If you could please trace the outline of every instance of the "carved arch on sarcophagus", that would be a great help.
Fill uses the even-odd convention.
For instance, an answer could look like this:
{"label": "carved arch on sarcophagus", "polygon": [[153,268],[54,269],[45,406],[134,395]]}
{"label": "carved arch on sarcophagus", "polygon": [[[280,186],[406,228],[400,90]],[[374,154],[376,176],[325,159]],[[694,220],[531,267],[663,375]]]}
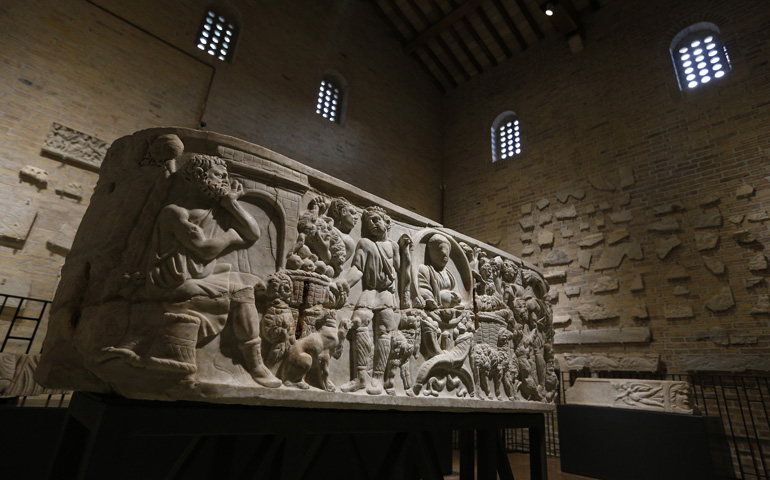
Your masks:
{"label": "carved arch on sarcophagus", "polygon": [[231,263],[239,272],[248,273],[263,278],[281,268],[287,251],[286,241],[287,235],[287,215],[285,209],[276,198],[265,192],[251,189],[244,185],[245,193],[239,200],[244,209],[254,217],[260,228],[261,233],[259,238],[256,242],[245,249],[228,252],[223,258],[223,261]]}
{"label": "carved arch on sarcophagus", "polygon": [[467,258],[462,248],[459,244],[451,235],[436,228],[425,228],[414,234],[412,238],[414,249],[412,256],[411,268],[412,284],[412,297],[417,298],[418,294],[416,281],[418,277],[418,267],[426,262],[426,256],[427,243],[433,235],[440,235],[448,240],[451,246],[450,255],[450,262],[447,268],[454,266],[454,273],[458,275],[457,290],[461,297],[464,304],[471,304],[473,297],[473,278],[471,268]]}

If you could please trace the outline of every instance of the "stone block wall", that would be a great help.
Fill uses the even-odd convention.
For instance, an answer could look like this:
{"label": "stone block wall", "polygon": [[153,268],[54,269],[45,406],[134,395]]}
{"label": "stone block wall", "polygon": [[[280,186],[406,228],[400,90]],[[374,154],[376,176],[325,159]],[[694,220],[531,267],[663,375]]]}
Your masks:
{"label": "stone block wall", "polygon": [[[562,326],[555,339],[556,351],[575,366],[587,365],[606,370],[695,369],[738,371],[748,368],[766,370],[770,335],[767,256],[770,201],[770,137],[766,131],[770,115],[770,66],[768,62],[770,11],[759,3],[747,1],[655,2],[604,2],[599,11],[582,13],[587,33],[584,52],[572,54],[565,39],[553,34],[492,72],[449,93],[444,104],[444,142],[445,224],[539,264],[552,279],[555,323]],[[721,80],[691,92],[680,92],[668,47],[679,30],[702,20],[718,25],[732,63],[732,71]],[[516,111],[522,127],[522,156],[492,164],[489,127],[501,111]]]}
{"label": "stone block wall", "polygon": [[[263,145],[431,218],[439,220],[440,136],[440,96],[426,75],[404,57],[397,42],[372,5],[361,2],[231,2],[240,13],[242,32],[233,64],[217,61],[195,48],[195,38],[208,2],[90,0],[74,1],[31,0],[0,5],[0,99],[0,186],[3,190],[0,218],[0,281],[34,297],[51,298],[61,264],[96,184],[98,164],[79,162],[76,153],[93,141],[109,144],[117,138],[152,126],[173,125],[191,128],[206,121],[206,129]],[[315,95],[325,70],[337,69],[347,80],[351,91],[345,125],[333,124],[314,113]],[[65,152],[44,148],[54,123],[83,134],[64,138]]]}

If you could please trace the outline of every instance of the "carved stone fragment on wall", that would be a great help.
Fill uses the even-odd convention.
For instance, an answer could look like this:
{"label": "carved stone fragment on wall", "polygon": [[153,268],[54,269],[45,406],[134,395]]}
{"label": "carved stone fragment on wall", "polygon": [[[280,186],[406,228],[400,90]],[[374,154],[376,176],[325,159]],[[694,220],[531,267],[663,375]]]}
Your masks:
{"label": "carved stone fragment on wall", "polygon": [[737,214],[729,217],[728,216],[728,220],[732,223],[736,225],[740,225],[742,223],[745,216],[744,214]]}
{"label": "carved stone fragment on wall", "polygon": [[626,210],[623,210],[619,212],[615,212],[610,214],[610,220],[615,223],[626,223],[632,221],[633,217],[630,211]]}
{"label": "carved stone fragment on wall", "polygon": [[680,230],[680,226],[678,220],[673,218],[668,219],[660,220],[648,226],[648,231],[657,232],[674,232]]}
{"label": "carved stone fragment on wall", "polygon": [[6,209],[0,220],[0,240],[16,244],[23,244],[26,240],[37,216],[38,210],[37,206],[30,200],[22,200]]}
{"label": "carved stone fragment on wall", "polygon": [[652,340],[651,330],[647,327],[627,327],[623,328],[585,329],[579,330],[563,331],[557,332],[554,338],[554,344],[559,345],[592,344],[629,344],[648,343]]}
{"label": "carved stone fragment on wall", "polygon": [[99,168],[106,154],[110,144],[94,137],[57,123],[53,123],[52,128],[47,137],[43,147],[43,151],[61,158],[90,168],[97,169]]}
{"label": "carved stone fragment on wall", "polygon": [[693,396],[691,386],[686,382],[680,381],[622,379],[578,378],[566,392],[566,402],[570,404],[588,405],[606,407],[691,414],[695,413]]}
{"label": "carved stone fragment on wall", "polygon": [[585,213],[589,215],[591,215],[595,213],[596,211],[596,207],[593,205],[590,204],[585,207]]}
{"label": "carved stone fragment on wall", "polygon": [[770,313],[770,295],[765,294],[757,296],[756,303],[752,308],[751,311],[752,314],[766,314]]}
{"label": "carved stone fragment on wall", "polygon": [[558,210],[554,212],[554,216],[559,220],[572,219],[577,217],[577,213],[574,205],[569,206],[569,207]]}
{"label": "carved stone fragment on wall", "polygon": [[550,266],[567,265],[572,262],[572,258],[568,254],[561,250],[553,250],[546,255],[543,259],[543,266]]}
{"label": "carved stone fragment on wall", "polygon": [[761,212],[756,212],[748,214],[747,219],[750,222],[754,223],[758,223],[770,220],[770,216],[767,211],[759,211]]}
{"label": "carved stone fragment on wall", "polygon": [[600,243],[604,240],[604,233],[597,233],[595,234],[590,234],[581,239],[578,243],[579,247],[589,248],[594,246]]}
{"label": "carved stone fragment on wall", "polygon": [[607,235],[607,241],[608,245],[613,245],[629,237],[629,232],[625,229],[617,229]]}
{"label": "carved stone fragment on wall", "polygon": [[48,247],[55,251],[63,253],[69,252],[72,246],[76,232],[76,228],[69,224],[63,224],[54,236],[47,241]]}
{"label": "carved stone fragment on wall", "polygon": [[678,304],[673,305],[666,305],[664,311],[664,317],[668,319],[677,319],[690,318],[694,316],[693,310],[690,305]]}
{"label": "carved stone fragment on wall", "polygon": [[578,252],[578,263],[581,268],[587,271],[590,267],[592,256],[592,252],[582,250]]}
{"label": "carved stone fragment on wall", "polygon": [[727,285],[719,290],[719,292],[713,296],[706,302],[705,306],[713,312],[721,312],[729,309],[735,305],[732,290]]}
{"label": "carved stone fragment on wall", "polygon": [[667,280],[671,281],[680,280],[684,280],[690,278],[690,275],[687,269],[683,266],[678,264],[670,265],[665,272],[665,276]]}
{"label": "carved stone fragment on wall", "polygon": [[737,373],[748,371],[762,371],[766,372],[770,371],[770,355],[756,355],[744,354],[738,355],[715,354],[711,355],[682,355],[681,357],[686,371],[726,372]]}
{"label": "carved stone fragment on wall", "polygon": [[598,190],[603,191],[615,191],[616,189],[615,185],[607,179],[606,175],[598,174],[593,175],[589,176],[588,180],[591,186]]}
{"label": "carved stone fragment on wall", "polygon": [[747,289],[755,287],[763,283],[764,281],[764,277],[755,277],[751,276],[753,277],[748,277],[745,281],[745,285]]}
{"label": "carved stone fragment on wall", "polygon": [[617,268],[621,263],[624,257],[628,256],[630,259],[639,260],[643,259],[643,254],[641,246],[638,242],[634,241],[618,245],[615,245],[604,249],[600,258],[596,263],[596,269],[601,270],[613,268]]}
{"label": "carved stone fragment on wall", "polygon": [[555,282],[562,282],[566,280],[566,270],[553,270],[545,272],[544,276],[546,280],[552,283]]}
{"label": "carved stone fragment on wall", "polygon": [[619,313],[601,304],[594,302],[582,303],[577,306],[576,309],[582,319],[586,321],[592,321],[605,320],[620,317]]}
{"label": "carved stone fragment on wall", "polygon": [[627,206],[631,201],[631,197],[630,193],[626,193],[622,195],[618,201],[619,206]]}
{"label": "carved stone fragment on wall", "polygon": [[631,284],[630,282],[629,288],[632,292],[644,290],[644,283],[643,278],[640,274],[636,274],[632,279]]}
{"label": "carved stone fragment on wall", "polygon": [[633,171],[633,167],[630,165],[623,165],[619,167],[619,180],[621,189],[631,186],[635,184],[635,179]]}
{"label": "carved stone fragment on wall", "polygon": [[549,410],[558,386],[553,351],[553,317],[549,281],[529,263],[440,226],[431,221],[262,148],[213,133],[171,128],[146,130],[116,141],[107,154],[101,176],[92,200],[80,226],[89,235],[79,235],[67,257],[53,305],[38,377],[44,385],[149,399],[202,400],[227,403],[380,408],[477,408]]}
{"label": "carved stone fragment on wall", "polygon": [[699,202],[699,206],[703,208],[707,207],[712,206],[720,202],[721,198],[719,196],[712,194],[709,193],[704,196]]}
{"label": "carved stone fragment on wall", "polygon": [[532,205],[531,203],[528,203],[521,205],[520,209],[521,213],[521,215],[527,215],[531,214],[532,210]]}
{"label": "carved stone fragment on wall", "polygon": [[615,291],[619,289],[618,282],[615,278],[611,277],[599,277],[591,286],[591,291],[594,293],[603,293]]}
{"label": "carved stone fragment on wall", "polygon": [[766,256],[762,253],[758,253],[751,258],[747,266],[750,271],[759,271],[768,269],[768,264]]}
{"label": "carved stone fragment on wall", "polygon": [[629,312],[631,316],[636,319],[647,319],[649,316],[648,312],[647,307],[644,303],[637,303],[631,307]]}
{"label": "carved stone fragment on wall", "polygon": [[23,167],[19,174],[22,179],[31,183],[39,188],[43,189],[47,187],[48,181],[48,173],[44,170],[40,168],[28,165]]}
{"label": "carved stone fragment on wall", "polygon": [[717,227],[720,227],[722,224],[722,218],[721,213],[717,210],[706,212],[705,213],[695,214],[690,216],[690,223],[693,228],[698,229]]}
{"label": "carved stone fragment on wall", "polygon": [[587,368],[593,371],[625,371],[638,372],[642,371],[651,372],[657,372],[660,367],[660,357],[657,355],[625,355],[601,354],[594,353],[590,354],[571,354],[557,355],[562,371],[575,370],[580,370]]}
{"label": "carved stone fragment on wall", "polygon": [[581,291],[581,287],[577,286],[569,286],[565,288],[565,294],[569,297],[575,297],[580,295]]}
{"label": "carved stone fragment on wall", "polygon": [[568,228],[562,228],[561,232],[561,236],[566,239],[570,238],[574,236],[574,232],[570,229]]}
{"label": "carved stone fragment on wall", "polygon": [[670,202],[659,204],[652,207],[653,212],[657,215],[663,215],[672,213],[684,210],[683,204],[679,201]]}
{"label": "carved stone fragment on wall", "polygon": [[719,236],[717,233],[707,232],[695,232],[696,250],[701,251],[710,250],[716,248],[719,241]]}
{"label": "carved stone fragment on wall", "polygon": [[537,235],[537,243],[541,248],[545,247],[549,247],[553,245],[554,240],[554,236],[552,232],[548,230],[540,230]]}
{"label": "carved stone fragment on wall", "polygon": [[542,211],[543,210],[549,205],[550,205],[550,200],[547,198],[543,198],[537,202],[536,205],[538,209]]}
{"label": "carved stone fragment on wall", "polygon": [[716,275],[722,275],[725,271],[725,267],[724,263],[719,260],[718,258],[714,257],[703,257],[704,264],[709,271]]}
{"label": "carved stone fragment on wall", "polygon": [[605,201],[598,203],[598,208],[600,211],[607,212],[612,210],[612,206],[609,202]]}
{"label": "carved stone fragment on wall", "polygon": [[531,256],[534,252],[534,247],[530,245],[528,245],[521,250],[521,255],[526,257],[527,256]]}
{"label": "carved stone fragment on wall", "polygon": [[83,186],[77,183],[71,182],[66,185],[55,189],[55,193],[62,196],[71,198],[79,201],[83,199],[85,195],[85,192]]}
{"label": "carved stone fragment on wall", "polygon": [[690,294],[690,290],[685,287],[681,285],[676,285],[672,291],[672,292],[674,296],[685,296]]}
{"label": "carved stone fragment on wall", "polygon": [[681,240],[676,236],[672,236],[670,237],[658,240],[655,244],[654,250],[656,254],[660,259],[664,259],[673,249],[681,245]]}
{"label": "carved stone fragment on wall", "polygon": [[739,187],[736,191],[735,195],[737,199],[741,199],[748,198],[754,195],[755,191],[754,187],[749,184],[744,184]]}
{"label": "carved stone fragment on wall", "polygon": [[533,230],[534,226],[534,221],[531,216],[530,216],[519,219],[519,223],[523,231],[529,231]]}
{"label": "carved stone fragment on wall", "polygon": [[746,245],[756,243],[758,239],[757,235],[749,231],[744,230],[740,230],[733,233],[733,237],[737,243]]}
{"label": "carved stone fragment on wall", "polygon": [[552,222],[554,216],[550,213],[545,213],[540,215],[539,214],[537,222],[538,226],[543,226],[548,224]]}

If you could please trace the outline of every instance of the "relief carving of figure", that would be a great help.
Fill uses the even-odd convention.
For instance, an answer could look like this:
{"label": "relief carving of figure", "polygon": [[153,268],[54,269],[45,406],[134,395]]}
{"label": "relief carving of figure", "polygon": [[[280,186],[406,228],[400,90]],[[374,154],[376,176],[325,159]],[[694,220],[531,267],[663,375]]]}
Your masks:
{"label": "relief carving of figure", "polygon": [[266,295],[269,305],[260,322],[260,333],[262,340],[265,365],[270,368],[282,361],[290,347],[294,344],[296,323],[293,312],[288,303],[292,291],[293,283],[291,278],[284,272],[278,272],[266,278]]}
{"label": "relief carving of figure", "polygon": [[[255,380],[263,386],[276,387],[282,383],[264,366],[261,355],[258,312],[254,303],[253,285],[245,285],[229,264],[216,262],[217,258],[232,249],[244,248],[259,240],[260,229],[255,219],[237,201],[244,193],[242,185],[236,181],[231,182],[224,159],[207,155],[192,155],[183,168],[183,177],[188,184],[187,194],[162,208],[158,216],[152,237],[147,272],[147,288],[149,298],[167,302],[181,302],[200,297],[212,298],[226,296],[231,300],[227,320],[234,335],[247,370]],[[204,320],[200,326],[201,337],[222,331],[222,326]]]}
{"label": "relief carving of figure", "polygon": [[[350,392],[366,388],[368,394],[381,394],[383,390],[383,378],[391,347],[391,333],[398,328],[400,317],[397,291],[400,266],[400,253],[396,242],[388,238],[391,226],[391,219],[381,207],[369,207],[363,210],[362,223],[362,237],[357,243],[351,268],[347,271],[339,286],[339,290],[345,290],[361,281],[362,291],[356,303],[351,320],[354,354],[352,380],[341,387],[341,391]],[[371,338],[370,325],[374,334],[374,343]]]}
{"label": "relief carving of figure", "polygon": [[664,410],[663,386],[643,383],[625,382],[612,382],[611,384],[616,393],[614,398],[616,402],[622,402],[628,405],[642,405],[655,407]]}

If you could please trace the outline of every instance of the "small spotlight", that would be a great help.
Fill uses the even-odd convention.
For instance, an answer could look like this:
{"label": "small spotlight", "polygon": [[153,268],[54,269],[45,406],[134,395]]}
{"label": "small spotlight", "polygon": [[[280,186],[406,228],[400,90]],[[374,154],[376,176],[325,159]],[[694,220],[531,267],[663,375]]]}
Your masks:
{"label": "small spotlight", "polygon": [[548,16],[552,16],[553,14],[553,10],[549,8],[548,7],[545,11],[545,14]]}
{"label": "small spotlight", "polygon": [[554,15],[554,4],[551,2],[546,2],[541,5],[541,8],[544,12],[549,17]]}

